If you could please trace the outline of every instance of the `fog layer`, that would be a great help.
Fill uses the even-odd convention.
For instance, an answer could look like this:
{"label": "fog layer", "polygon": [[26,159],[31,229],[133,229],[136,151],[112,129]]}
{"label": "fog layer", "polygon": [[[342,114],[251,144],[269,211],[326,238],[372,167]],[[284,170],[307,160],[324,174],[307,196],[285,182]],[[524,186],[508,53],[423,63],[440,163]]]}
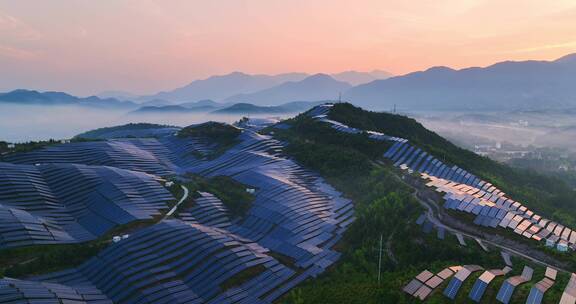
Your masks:
{"label": "fog layer", "polygon": [[[105,110],[72,106],[25,106],[0,104],[0,141],[21,142],[54,139],[65,139],[70,138],[80,133],[98,128],[114,126],[130,123],[144,122],[180,126],[185,126],[210,120],[231,123],[246,115],[221,115],[202,113],[187,113],[183,114],[159,113],[144,115],[129,115],[126,111],[112,110]],[[279,115],[262,114],[264,115],[248,115],[252,117],[283,117]]]}

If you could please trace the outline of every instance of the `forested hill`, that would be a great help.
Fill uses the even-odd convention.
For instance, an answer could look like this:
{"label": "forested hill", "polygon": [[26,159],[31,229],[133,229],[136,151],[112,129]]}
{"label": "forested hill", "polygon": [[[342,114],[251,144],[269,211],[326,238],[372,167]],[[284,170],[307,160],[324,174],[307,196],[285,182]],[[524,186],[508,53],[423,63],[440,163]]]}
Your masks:
{"label": "forested hill", "polygon": [[[371,139],[368,133],[343,132],[318,118],[318,107],[263,131],[274,136],[287,144],[284,152],[305,166],[318,172],[347,197],[353,200],[356,215],[356,219],[337,246],[342,250],[342,258],[335,267],[315,280],[311,280],[291,291],[279,302],[285,304],[308,303],[414,303],[414,299],[402,292],[402,288],[415,276],[424,269],[436,272],[453,265],[478,264],[488,269],[504,267],[499,248],[491,248],[487,253],[472,241],[461,247],[453,234],[447,234],[445,239],[440,239],[433,233],[423,231],[416,223],[423,210],[414,189],[404,178],[405,173],[398,170],[383,155],[392,144],[388,141]],[[408,139],[412,145],[423,149],[448,165],[457,165],[481,178],[494,184],[514,199],[520,201],[537,212],[572,227],[576,217],[570,205],[574,193],[565,183],[531,172],[513,169],[458,147],[437,134],[425,128],[415,120],[404,116],[387,113],[370,112],[346,103],[338,103],[328,109],[327,118],[358,129],[376,131],[392,136]],[[566,274],[546,294],[545,303],[557,303],[568,278]],[[428,303],[449,303],[441,291],[446,288],[444,283],[428,297]],[[471,283],[463,286],[454,303],[465,303],[472,287]],[[494,299],[504,277],[499,282],[491,284],[487,289],[485,299]],[[516,293],[510,303],[526,303],[528,287]],[[505,239],[511,236],[502,229],[488,231]],[[517,259],[513,264],[518,273],[528,261]],[[378,251],[382,237],[385,250],[380,265]],[[570,255],[561,256],[555,255],[571,265],[575,262]],[[378,282],[378,270],[381,264],[381,281]],[[544,268],[531,265],[542,273]],[[539,250],[537,245],[532,243],[534,250]],[[468,221],[468,217],[461,217],[462,221]],[[474,282],[478,274],[469,282]]]}
{"label": "forested hill", "polygon": [[489,181],[507,193],[516,200],[524,202],[528,206],[555,220],[560,221],[571,226],[576,226],[576,208],[574,208],[574,200],[576,193],[570,186],[561,179],[545,176],[532,171],[513,168],[459,147],[437,134],[427,129],[415,120],[405,116],[382,112],[367,111],[348,103],[339,103],[334,105],[328,115],[331,119],[359,129],[377,131],[388,135],[406,138],[415,145],[423,149],[448,164],[456,165],[469,171]]}

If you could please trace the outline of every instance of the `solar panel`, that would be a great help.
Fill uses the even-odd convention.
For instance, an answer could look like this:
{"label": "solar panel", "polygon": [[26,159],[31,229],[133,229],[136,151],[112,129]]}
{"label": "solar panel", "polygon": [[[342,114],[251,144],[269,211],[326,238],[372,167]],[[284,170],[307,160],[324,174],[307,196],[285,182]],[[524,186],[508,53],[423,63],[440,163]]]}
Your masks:
{"label": "solar panel", "polygon": [[576,274],[572,273],[568,283],[566,287],[565,288],[559,303],[561,304],[565,304],[576,303]]}

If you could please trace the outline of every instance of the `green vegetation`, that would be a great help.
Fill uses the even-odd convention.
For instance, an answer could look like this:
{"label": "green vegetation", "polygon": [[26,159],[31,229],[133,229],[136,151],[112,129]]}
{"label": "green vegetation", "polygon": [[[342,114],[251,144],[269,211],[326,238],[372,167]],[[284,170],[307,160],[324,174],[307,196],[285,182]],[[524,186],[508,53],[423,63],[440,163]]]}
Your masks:
{"label": "green vegetation", "polygon": [[8,143],[4,141],[0,141],[0,155],[4,154],[9,152],[11,150],[8,147]]}
{"label": "green vegetation", "polygon": [[241,134],[241,130],[235,127],[228,124],[218,122],[214,122],[210,121],[202,124],[189,126],[184,128],[178,132],[178,136],[183,138],[188,137],[202,137],[209,138],[214,141],[220,143],[228,143],[235,140],[237,136]]}
{"label": "green vegetation", "polygon": [[119,126],[109,127],[100,128],[82,133],[75,136],[74,139],[97,139],[109,132],[117,131],[130,130],[141,130],[161,128],[176,128],[175,126],[158,124],[146,123],[129,123],[124,125]]}
{"label": "green vegetation", "polygon": [[256,277],[265,271],[266,271],[266,267],[261,264],[253,266],[243,270],[231,277],[220,285],[221,290],[228,290],[234,287],[238,287],[252,279]]}
{"label": "green vegetation", "polygon": [[20,278],[28,276],[52,272],[76,266],[96,255],[99,251],[105,247],[105,242],[98,242],[87,244],[55,245],[35,246],[12,249],[8,249],[0,251],[0,275],[16,278]]}
{"label": "green vegetation", "polygon": [[241,129],[228,124],[210,121],[202,124],[189,126],[184,128],[178,132],[178,137],[184,138],[189,137],[194,137],[206,139],[210,143],[215,144],[216,148],[207,155],[205,155],[199,151],[195,151],[192,153],[195,157],[213,159],[220,155],[233,146],[238,143],[237,137],[242,133]]}
{"label": "green vegetation", "polygon": [[9,147],[9,143],[0,141],[0,161],[3,161],[3,157],[15,153],[22,153],[29,152],[41,149],[50,146],[60,144],[67,142],[79,142],[96,141],[96,139],[74,138],[74,139],[67,141],[51,139],[42,141],[31,141],[23,143],[15,143],[13,147]]}
{"label": "green vegetation", "polygon": [[217,196],[228,209],[232,217],[237,217],[242,218],[250,208],[254,199],[254,196],[246,191],[247,188],[253,188],[253,187],[245,185],[227,176],[218,176],[210,178],[205,178],[195,175],[186,175],[191,180],[185,184],[192,194],[198,191],[207,192]]}
{"label": "green vegetation", "polygon": [[48,146],[59,144],[62,142],[58,140],[51,139],[43,141],[32,141],[24,143],[15,143],[13,147],[9,148],[8,143],[1,144],[0,151],[3,156],[14,153],[21,153],[28,152],[41,149]]}
{"label": "green vegetation", "polygon": [[379,131],[388,135],[397,136],[409,139],[412,143],[430,153],[448,164],[455,164],[489,181],[496,186],[507,193],[513,198],[540,214],[569,226],[576,226],[576,210],[573,206],[573,201],[576,196],[576,191],[561,179],[542,175],[533,171],[513,168],[478,155],[470,151],[458,147],[437,134],[425,128],[414,119],[394,114],[366,111],[347,103],[341,103],[335,105],[329,115],[331,119],[344,123],[350,126],[367,130]]}

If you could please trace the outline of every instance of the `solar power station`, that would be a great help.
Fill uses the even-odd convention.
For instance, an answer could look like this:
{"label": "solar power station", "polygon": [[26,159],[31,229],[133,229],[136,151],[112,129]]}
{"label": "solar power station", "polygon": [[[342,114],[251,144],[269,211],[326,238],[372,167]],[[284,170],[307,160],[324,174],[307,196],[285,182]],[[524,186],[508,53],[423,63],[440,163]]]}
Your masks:
{"label": "solar power station", "polygon": [[448,165],[419,148],[411,145],[408,140],[372,131],[366,131],[351,127],[336,121],[330,120],[327,116],[333,104],[325,104],[318,106],[307,113],[314,118],[329,125],[333,128],[342,132],[353,134],[366,132],[371,139],[391,142],[392,146],[382,155],[393,162],[395,166],[413,172],[419,172],[422,178],[428,181],[427,186],[435,188],[437,192],[444,193],[445,208],[468,213],[475,215],[474,223],[481,226],[494,228],[499,227],[512,229],[515,233],[524,237],[538,241],[545,241],[546,246],[553,247],[560,251],[576,250],[576,231],[541,216],[511,198],[490,183],[483,180],[461,168]]}
{"label": "solar power station", "polygon": [[[383,153],[384,157],[392,161],[395,167],[412,172],[418,172],[426,182],[426,186],[433,188],[440,193],[444,193],[444,208],[474,214],[475,218],[474,223],[481,226],[495,228],[499,227],[512,229],[518,235],[538,241],[545,241],[546,246],[555,248],[560,251],[576,250],[576,231],[541,216],[530,210],[519,202],[513,200],[495,186],[456,166],[450,166],[419,148],[411,145],[407,139],[391,136],[378,132],[357,129],[329,119],[328,115],[334,104],[323,104],[306,113],[316,120],[327,124],[334,129],[344,133],[355,134],[366,133],[371,139],[392,142],[391,147]],[[468,297],[475,302],[480,302],[488,285],[495,277],[507,275],[512,269],[512,262],[508,253],[502,251],[502,256],[507,266],[502,269],[487,270],[476,280]],[[434,274],[426,270],[421,273],[404,287],[403,291],[421,300],[426,299],[441,282],[437,285],[438,280]],[[466,265],[457,269],[451,268],[454,274],[443,293],[448,299],[455,299],[462,284],[472,272],[479,271],[482,267],[475,265]],[[502,285],[496,298],[503,303],[509,302],[516,287],[532,279],[533,269],[526,266],[521,275],[509,278]],[[547,267],[545,277],[533,286],[526,303],[541,303],[546,291],[554,285],[557,271]],[[560,302],[561,304],[576,303],[576,276],[573,273]],[[427,219],[426,214],[422,214],[416,222],[426,234],[434,228],[438,229],[438,237],[442,239],[445,233]],[[460,245],[466,246],[463,235],[455,233]],[[489,250],[478,238],[477,241],[483,250]],[[441,273],[448,273],[447,269]]]}
{"label": "solar power station", "polygon": [[[12,247],[36,244],[79,242],[96,238],[116,225],[153,217],[166,211],[168,202],[176,199],[162,185],[162,177],[173,176],[185,178],[184,173],[192,173],[207,177],[228,176],[253,189],[254,199],[251,207],[241,219],[232,219],[225,205],[211,193],[202,192],[193,205],[177,212],[173,217],[142,229],[110,245],[96,256],[75,268],[22,280],[5,278],[0,281],[0,302],[29,303],[270,303],[306,279],[317,276],[341,257],[333,248],[355,218],[352,201],[344,198],[317,174],[302,167],[282,154],[283,143],[249,129],[243,129],[237,139],[237,144],[215,157],[207,157],[219,147],[207,138],[177,136],[174,129],[162,128],[156,131],[126,130],[99,135],[102,140],[54,145],[36,151],[10,155],[5,163],[0,163],[0,218],[0,247]],[[155,137],[131,138],[136,135],[149,136]]]}

